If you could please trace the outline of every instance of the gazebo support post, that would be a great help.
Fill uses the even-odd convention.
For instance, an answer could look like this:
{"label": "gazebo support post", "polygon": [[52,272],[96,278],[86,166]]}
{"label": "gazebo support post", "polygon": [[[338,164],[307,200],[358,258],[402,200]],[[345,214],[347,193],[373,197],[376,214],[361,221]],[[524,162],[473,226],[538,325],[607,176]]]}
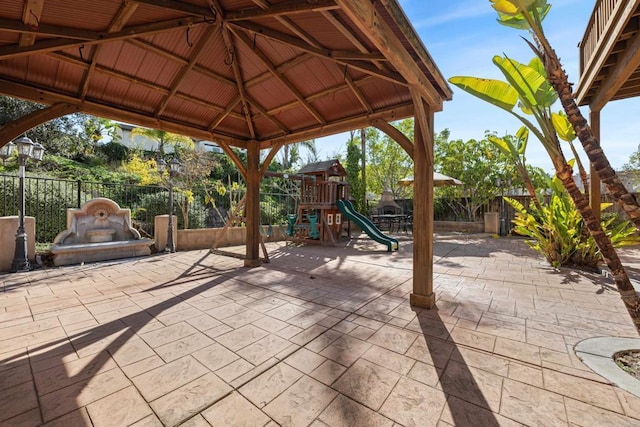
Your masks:
{"label": "gazebo support post", "polygon": [[418,91],[412,88],[411,92],[415,110],[414,133],[414,183],[413,187],[414,195],[413,218],[414,239],[413,258],[413,291],[410,295],[410,305],[429,309],[435,307],[435,295],[433,289],[433,130],[433,111],[423,100]]}
{"label": "gazebo support post", "polygon": [[259,256],[260,233],[259,235],[260,219],[259,190],[260,182],[260,149],[258,143],[252,142],[247,145],[247,165],[246,186],[247,184],[245,215],[246,219],[246,255],[244,263],[245,267],[257,267],[261,265],[261,260]]}

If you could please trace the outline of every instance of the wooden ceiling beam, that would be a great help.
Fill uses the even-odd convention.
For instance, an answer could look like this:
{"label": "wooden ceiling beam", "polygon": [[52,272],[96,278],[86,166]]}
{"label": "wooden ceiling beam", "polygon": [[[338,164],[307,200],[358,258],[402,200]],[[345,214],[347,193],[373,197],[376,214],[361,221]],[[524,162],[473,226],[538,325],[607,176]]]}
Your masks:
{"label": "wooden ceiling beam", "polygon": [[[346,92],[352,89],[346,84],[340,84],[316,93],[311,95],[306,98],[309,102],[325,97],[342,92]],[[268,115],[276,115],[279,113],[289,110],[298,106],[297,100],[289,103],[285,104],[267,111]],[[353,81],[355,86],[360,86],[375,79],[373,76],[368,75],[357,81]]]}
{"label": "wooden ceiling beam", "polygon": [[[172,52],[157,46],[147,41],[138,39],[131,39],[126,41],[144,50],[150,51],[166,59],[168,59],[180,65],[186,65],[189,61],[176,55]],[[193,69],[193,70],[222,83],[235,87],[236,85],[235,81],[212,71],[212,70],[196,64]]]}
{"label": "wooden ceiling beam", "polygon": [[274,117],[268,114],[266,110],[254,99],[247,94],[245,94],[246,98],[250,105],[254,108],[268,120],[285,135],[290,133],[290,131],[287,127]]}
{"label": "wooden ceiling beam", "polygon": [[[99,38],[102,32],[74,28],[48,24],[43,23],[39,23],[36,25],[27,24],[18,20],[13,20],[4,18],[0,18],[0,27],[4,31],[15,33],[20,33],[26,35],[37,36],[58,37],[70,39],[87,40],[95,40]],[[30,45],[25,45],[21,47],[27,47]]]}
{"label": "wooden ceiling beam", "polygon": [[618,60],[606,78],[599,86],[598,90],[591,99],[588,107],[593,111],[600,111],[617,93],[640,66],[640,31],[633,38],[628,41],[625,51],[618,55]]}
{"label": "wooden ceiling beam", "polygon": [[[191,18],[183,18],[128,27],[120,31],[112,33],[104,32],[79,31],[73,30],[69,32],[85,33],[92,36],[79,40],[76,38],[71,38],[67,35],[63,35],[63,38],[57,38],[49,39],[34,43],[34,45],[21,47],[17,45],[8,45],[0,47],[0,60],[16,57],[26,56],[38,53],[43,53],[84,46],[89,46],[119,40],[125,40],[188,27],[190,25],[199,25],[207,22],[201,17],[193,17]],[[4,31],[3,21],[7,20],[0,19],[0,26]],[[44,24],[40,24],[42,29]]]}
{"label": "wooden ceiling beam", "polygon": [[223,38],[228,52],[231,59],[231,63],[236,81],[236,86],[241,100],[247,126],[252,139],[256,138],[255,130],[251,116],[250,106],[246,99],[246,94],[243,80],[240,68],[238,64],[238,60],[234,45],[232,40],[232,36],[228,28],[223,27]]}
{"label": "wooden ceiling beam", "polygon": [[[238,97],[226,107],[226,109],[217,117],[215,121],[211,123],[208,127],[208,131],[214,131],[220,124],[224,120],[232,113],[232,111],[241,101],[240,97]],[[244,120],[244,116],[241,116],[241,119]]]}
{"label": "wooden ceiling beam", "polygon": [[[278,81],[284,85],[294,96],[303,107],[321,124],[326,124],[326,121],[319,112],[308,103],[302,94],[284,75],[279,72],[270,60],[260,49],[256,47],[252,51],[258,58],[268,69]],[[247,47],[251,48],[251,41],[245,32],[233,32]]]}
{"label": "wooden ceiling beam", "polygon": [[426,76],[387,23],[381,18],[370,0],[336,0],[342,10],[361,31],[368,36],[382,54],[390,60],[409,84],[420,92],[426,102],[436,111],[442,110],[443,99]]}
{"label": "wooden ceiling beam", "polygon": [[220,132],[210,132],[206,129],[200,128],[188,123],[166,118],[162,120],[151,116],[146,112],[127,109],[121,106],[113,106],[100,104],[87,100],[81,102],[75,97],[43,89],[33,87],[0,78],[0,92],[9,96],[49,105],[60,103],[67,103],[77,107],[78,111],[97,116],[134,124],[145,127],[162,130],[195,138],[217,142],[221,141],[240,148],[246,148],[246,141]]}
{"label": "wooden ceiling beam", "polygon": [[133,2],[174,11],[175,12],[187,14],[200,17],[205,17],[209,20],[218,18],[218,12],[209,8],[202,7],[174,0],[126,0]]}
{"label": "wooden ceiling beam", "polygon": [[211,26],[207,30],[204,35],[200,38],[193,49],[191,56],[187,64],[180,68],[171,85],[169,94],[165,97],[158,107],[155,114],[157,116],[161,116],[164,112],[171,99],[177,92],[187,75],[193,68],[205,50],[207,44],[218,31],[218,27]]}
{"label": "wooden ceiling beam", "polygon": [[[334,12],[328,11],[323,11],[322,15],[348,40],[362,53],[369,54],[370,52],[361,40],[356,36],[352,30],[348,28],[346,24],[342,22],[338,15]],[[379,69],[384,70],[383,64],[379,61],[374,61],[374,63]]]}
{"label": "wooden ceiling beam", "polygon": [[263,8],[245,9],[227,13],[224,18],[225,22],[230,22],[280,17],[299,13],[316,12],[337,9],[338,7],[333,0],[316,0],[312,2],[303,2],[298,0],[294,0],[272,5],[267,8]]}
{"label": "wooden ceiling beam", "polygon": [[[164,95],[169,95],[169,89],[152,82],[140,79],[141,78],[126,74],[101,65],[96,65],[96,72],[102,73],[120,80],[146,88]],[[222,112],[224,108],[198,98],[180,92],[176,92],[175,97],[191,102],[202,107]],[[84,61],[74,56],[63,53],[49,53],[48,55],[58,60],[81,67],[87,68],[88,64]],[[236,119],[244,120],[244,116],[236,113],[229,114]]]}
{"label": "wooden ceiling beam", "polygon": [[[307,53],[344,65],[348,65],[363,72],[406,87],[408,84],[401,74],[393,72],[381,70],[377,68],[369,62],[343,59],[347,56],[346,52],[336,52],[326,49],[318,49],[302,41],[297,38],[266,27],[249,22],[240,22],[236,23],[231,23],[230,26],[238,27],[252,33],[258,34],[290,46]],[[358,52],[352,52],[349,57],[355,58],[371,60],[371,57]],[[336,54],[341,57],[335,58]]]}
{"label": "wooden ceiling beam", "polygon": [[[138,4],[132,3],[124,2],[112,20],[107,31],[111,33],[122,30],[122,29],[138,7]],[[101,52],[102,45],[96,45],[94,48],[90,58],[90,64],[88,70],[86,70],[80,90],[80,99],[84,100],[89,87],[90,82],[97,65],[97,59]]]}
{"label": "wooden ceiling beam", "polygon": [[[290,69],[295,67],[309,60],[312,56],[306,53],[304,53],[276,67],[279,73],[283,73]],[[245,82],[245,88],[249,89],[250,88],[259,84],[273,76],[271,72],[267,71]]]}
{"label": "wooden ceiling beam", "polygon": [[[37,27],[39,26],[44,3],[44,0],[27,0],[24,4],[22,18],[23,23],[31,27]],[[24,47],[33,45],[36,39],[36,35],[32,33],[21,33],[19,39],[19,46]]]}
{"label": "wooden ceiling beam", "polygon": [[345,80],[347,84],[356,97],[366,110],[368,114],[372,114],[373,110],[370,104],[358,86],[356,86],[352,78],[346,69],[345,76]]}
{"label": "wooden ceiling beam", "polygon": [[290,144],[311,139],[318,138],[369,126],[371,121],[377,119],[381,119],[390,122],[403,119],[412,116],[414,112],[413,103],[409,102],[401,105],[377,111],[371,115],[363,114],[332,122],[324,126],[317,126],[292,133],[283,137],[276,137],[265,139],[260,142],[260,149],[266,149],[280,143]]}

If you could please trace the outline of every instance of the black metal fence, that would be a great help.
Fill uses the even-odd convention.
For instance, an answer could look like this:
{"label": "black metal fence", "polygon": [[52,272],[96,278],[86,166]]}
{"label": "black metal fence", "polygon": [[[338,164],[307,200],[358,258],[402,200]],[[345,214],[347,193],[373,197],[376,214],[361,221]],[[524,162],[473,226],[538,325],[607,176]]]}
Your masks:
{"label": "black metal fence", "polygon": [[[168,213],[168,191],[165,187],[78,181],[37,177],[25,177],[25,215],[36,217],[36,242],[41,243],[51,243],[58,233],[66,229],[66,209],[71,208],[78,208],[93,198],[104,197],[113,200],[122,208],[130,209],[133,224],[145,237],[153,237],[155,216]],[[175,213],[178,217],[178,228],[184,228],[185,200],[189,200],[186,216],[188,220],[188,228],[200,228],[223,227],[228,218],[231,210],[242,198],[243,192],[235,191],[224,194],[208,193],[203,190],[194,189],[193,193],[188,195],[179,191],[174,192]],[[297,195],[278,193],[260,193],[261,218],[262,224],[286,224],[286,214],[295,212]],[[19,177],[14,175],[0,175],[0,216],[18,215],[19,192]]]}

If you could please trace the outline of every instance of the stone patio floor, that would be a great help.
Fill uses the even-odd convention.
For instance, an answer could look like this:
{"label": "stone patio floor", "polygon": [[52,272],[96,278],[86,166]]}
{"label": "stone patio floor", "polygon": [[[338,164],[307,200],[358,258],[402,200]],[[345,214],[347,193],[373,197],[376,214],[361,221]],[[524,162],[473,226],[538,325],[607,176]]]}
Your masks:
{"label": "stone patio floor", "polygon": [[[0,275],[0,426],[105,426],[383,426],[640,425],[640,399],[612,385],[585,366],[573,353],[575,343],[593,336],[638,336],[609,277],[568,270],[554,271],[519,239],[482,236],[441,235],[436,237],[434,278],[438,309],[422,310],[409,307],[408,295],[412,289],[412,242],[402,240],[400,252],[387,254],[382,246],[363,239],[339,247],[287,246],[282,243],[268,243],[272,263],[253,269],[242,268],[242,260],[215,255],[203,250],[70,267],[42,269],[27,273]],[[636,247],[622,252],[631,277],[640,280],[640,252]]]}

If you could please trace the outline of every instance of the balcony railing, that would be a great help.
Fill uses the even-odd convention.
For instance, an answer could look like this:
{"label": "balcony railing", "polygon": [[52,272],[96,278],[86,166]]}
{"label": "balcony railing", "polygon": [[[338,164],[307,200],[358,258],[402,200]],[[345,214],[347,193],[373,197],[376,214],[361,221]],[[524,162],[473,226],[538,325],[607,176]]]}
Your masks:
{"label": "balcony railing", "polygon": [[617,20],[627,18],[620,15],[626,6],[628,6],[630,0],[598,0],[595,6],[588,24],[585,31],[585,34],[580,44],[580,74],[582,74],[593,58],[602,42],[603,38],[610,30]]}

